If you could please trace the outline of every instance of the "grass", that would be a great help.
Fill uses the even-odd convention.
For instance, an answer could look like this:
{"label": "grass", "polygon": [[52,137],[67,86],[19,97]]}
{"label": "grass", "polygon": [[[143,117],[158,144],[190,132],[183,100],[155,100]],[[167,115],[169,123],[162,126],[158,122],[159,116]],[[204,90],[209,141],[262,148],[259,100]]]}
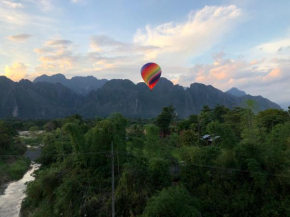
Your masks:
{"label": "grass", "polygon": [[43,136],[41,135],[34,135],[36,136],[27,137],[23,137],[21,138],[22,142],[26,145],[33,146],[39,146],[42,142]]}
{"label": "grass", "polygon": [[29,169],[30,165],[30,161],[24,158],[20,159],[19,159],[13,163],[9,165],[8,170],[8,174],[11,178],[12,180],[16,180],[21,179],[27,170]]}
{"label": "grass", "polygon": [[5,182],[9,182],[9,181],[21,179],[28,169],[29,169],[30,165],[30,160],[26,158],[22,157],[17,157],[19,158],[10,159],[5,161],[1,160],[0,161],[0,184],[2,184]]}

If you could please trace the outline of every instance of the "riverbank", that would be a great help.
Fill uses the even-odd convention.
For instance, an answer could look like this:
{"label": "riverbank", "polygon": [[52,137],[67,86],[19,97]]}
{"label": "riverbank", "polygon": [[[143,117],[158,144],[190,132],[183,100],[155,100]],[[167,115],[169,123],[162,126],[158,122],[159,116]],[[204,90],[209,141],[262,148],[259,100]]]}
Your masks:
{"label": "riverbank", "polygon": [[[22,131],[24,132],[19,132],[19,136],[14,137],[14,150],[5,155],[0,156],[0,195],[2,194],[6,187],[8,183],[21,179],[23,176],[30,168],[31,161],[34,161],[40,156],[41,150],[42,131],[32,135],[27,131]],[[38,143],[38,146],[35,144]]]}
{"label": "riverbank", "polygon": [[[15,180],[21,179],[30,167],[30,161],[28,158],[21,156],[7,156],[7,157],[0,159],[0,186],[5,185],[5,183],[8,183]],[[1,195],[1,191],[0,189],[0,193]],[[3,192],[3,187],[2,190]]]}
{"label": "riverbank", "polygon": [[3,217],[19,217],[21,206],[22,201],[25,196],[25,191],[27,186],[26,183],[34,180],[33,174],[35,170],[39,169],[39,164],[32,163],[31,168],[31,169],[26,172],[24,176],[20,180],[13,182],[9,183],[2,196],[1,194],[0,199],[0,216]]}
{"label": "riverbank", "polygon": [[[19,132],[19,136],[14,139],[19,140],[18,143],[20,145],[26,146],[26,151],[21,155],[7,155],[2,157],[3,162],[0,160],[0,181],[2,184],[0,188],[0,217],[19,217],[20,213],[21,205],[22,201],[25,196],[25,192],[27,187],[27,182],[33,181],[35,179],[33,175],[34,171],[38,169],[40,165],[33,162],[41,155],[41,147],[42,135],[38,134],[30,135],[29,133],[25,133]],[[38,145],[35,144],[38,142]],[[5,157],[5,161],[3,160]]]}

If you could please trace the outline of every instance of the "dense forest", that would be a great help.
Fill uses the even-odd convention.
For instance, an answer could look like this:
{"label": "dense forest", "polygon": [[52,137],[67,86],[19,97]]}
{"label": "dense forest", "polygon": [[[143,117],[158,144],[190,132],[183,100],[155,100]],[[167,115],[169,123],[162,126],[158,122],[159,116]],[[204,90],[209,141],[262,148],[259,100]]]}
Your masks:
{"label": "dense forest", "polygon": [[[77,114],[64,119],[51,120],[44,126],[45,132],[41,157],[37,160],[42,165],[35,175],[36,180],[28,184],[27,195],[22,204],[22,213],[23,217],[80,216],[92,217],[99,216],[112,216],[112,201],[114,201],[116,216],[146,216],[150,217],[164,216],[168,217],[181,216],[201,216],[205,217],[220,216],[290,216],[290,111],[270,109],[254,114],[255,103],[248,101],[248,108],[235,108],[231,110],[219,105],[212,109],[205,105],[200,115],[192,115],[187,119],[180,119],[172,106],[163,108],[161,114],[154,119],[141,120],[141,119],[128,120],[120,114],[113,114],[107,118],[98,118],[91,120],[85,120]],[[112,180],[115,186],[114,199],[112,195]],[[112,174],[114,168],[114,180]]]}

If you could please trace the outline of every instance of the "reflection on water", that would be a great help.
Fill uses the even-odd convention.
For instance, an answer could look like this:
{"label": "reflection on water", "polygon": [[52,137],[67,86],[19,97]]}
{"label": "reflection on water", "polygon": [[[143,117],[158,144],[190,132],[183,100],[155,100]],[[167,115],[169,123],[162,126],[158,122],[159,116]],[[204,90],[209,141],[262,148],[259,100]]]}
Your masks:
{"label": "reflection on water", "polygon": [[23,178],[15,182],[11,182],[7,187],[5,190],[3,195],[0,195],[0,216],[3,217],[19,217],[20,210],[21,206],[21,203],[25,196],[26,184],[24,183],[35,180],[34,179],[34,177],[30,175],[36,170],[39,168],[39,164],[32,164],[32,168],[23,176]]}

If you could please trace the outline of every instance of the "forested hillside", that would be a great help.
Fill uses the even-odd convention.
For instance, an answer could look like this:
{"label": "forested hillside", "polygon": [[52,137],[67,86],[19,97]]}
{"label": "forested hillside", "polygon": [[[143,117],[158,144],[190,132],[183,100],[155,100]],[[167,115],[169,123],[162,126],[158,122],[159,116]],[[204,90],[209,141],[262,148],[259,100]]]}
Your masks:
{"label": "forested hillside", "polygon": [[199,115],[192,114],[188,119],[179,119],[173,107],[165,107],[156,119],[126,119],[120,114],[113,114],[105,119],[84,120],[78,114],[65,119],[53,120],[45,125],[46,133],[43,141],[44,145],[39,161],[42,166],[36,174],[36,179],[28,185],[27,196],[22,205],[22,213],[24,217],[40,216],[44,217],[59,216],[84,216],[91,217],[112,215],[112,169],[114,169],[115,203],[116,216],[146,216],[150,217],[165,216],[169,217],[184,216],[216,217],[221,216],[290,216],[289,204],[290,200],[290,113],[285,111],[272,109],[259,112],[256,116],[253,112],[254,107],[252,102],[248,102],[248,108],[235,107],[231,110],[219,105],[212,109],[205,105]]}
{"label": "forested hillside", "polygon": [[[206,85],[198,83],[193,83],[185,90],[181,85],[173,85],[173,83],[165,78],[162,77],[152,92],[148,88],[144,82],[136,84],[129,80],[113,79],[104,83],[101,87],[96,84],[92,85],[88,82],[89,78],[77,78],[69,80],[60,75],[63,84],[53,81],[49,82],[37,82],[33,83],[28,80],[22,80],[19,82],[14,82],[3,76],[0,76],[0,118],[42,119],[63,118],[70,115],[79,114],[85,118],[93,118],[96,116],[107,117],[111,114],[117,112],[128,118],[155,118],[161,111],[163,107],[173,105],[180,117],[184,118],[188,117],[192,114],[199,114],[204,106],[207,105],[212,109],[217,105],[222,105],[231,109],[238,106],[242,107],[246,107],[245,102],[250,99],[256,101],[255,113],[270,108],[280,109],[280,106],[273,102],[260,96],[256,96],[246,95],[239,97],[221,91],[210,85]],[[80,91],[74,89],[78,87],[84,90],[86,85],[89,87],[86,96],[80,93]],[[80,82],[79,84],[71,83],[76,80]],[[40,77],[36,80],[41,81]],[[95,81],[99,83],[100,79]],[[90,82],[94,83],[95,79]]]}

